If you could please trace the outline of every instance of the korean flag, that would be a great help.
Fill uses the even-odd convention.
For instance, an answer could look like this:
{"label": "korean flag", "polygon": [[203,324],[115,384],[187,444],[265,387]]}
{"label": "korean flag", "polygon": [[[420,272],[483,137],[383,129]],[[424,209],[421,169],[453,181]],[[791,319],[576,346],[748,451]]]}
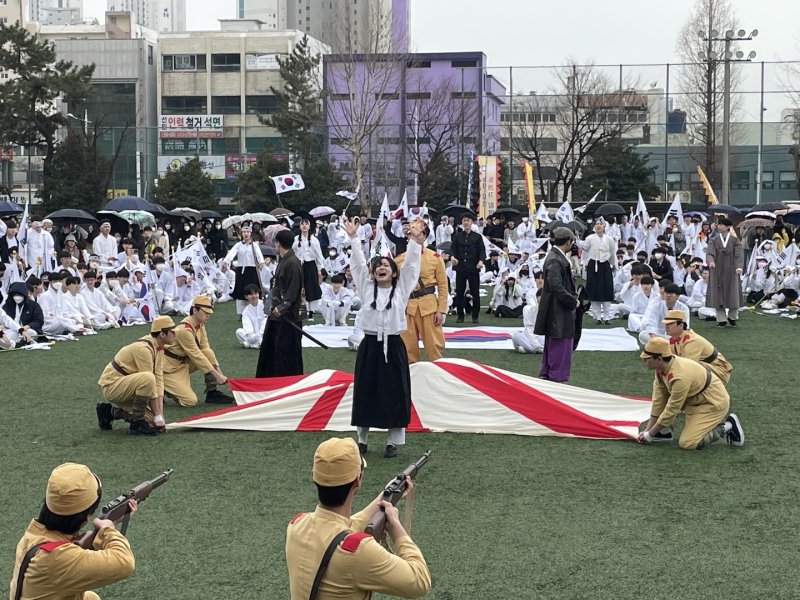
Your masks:
{"label": "korean flag", "polygon": [[276,193],[279,194],[292,191],[303,190],[305,187],[302,177],[298,174],[287,174],[271,178],[276,188]]}

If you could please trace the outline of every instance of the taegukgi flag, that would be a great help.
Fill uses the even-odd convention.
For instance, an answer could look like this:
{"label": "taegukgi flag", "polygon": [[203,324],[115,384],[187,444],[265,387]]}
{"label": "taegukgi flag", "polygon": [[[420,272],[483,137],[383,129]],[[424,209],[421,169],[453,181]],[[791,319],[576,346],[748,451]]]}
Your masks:
{"label": "taegukgi flag", "polygon": [[298,174],[291,173],[289,174],[283,175],[271,178],[276,188],[276,193],[278,194],[305,189],[305,186],[302,177]]}

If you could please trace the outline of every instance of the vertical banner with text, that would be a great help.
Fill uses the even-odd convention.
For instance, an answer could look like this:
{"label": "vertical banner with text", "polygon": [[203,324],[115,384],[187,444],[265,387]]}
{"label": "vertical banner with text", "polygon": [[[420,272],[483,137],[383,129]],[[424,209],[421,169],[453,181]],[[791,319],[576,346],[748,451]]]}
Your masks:
{"label": "vertical banner with text", "polygon": [[495,212],[497,208],[499,173],[499,159],[495,156],[486,156],[480,155],[476,157],[478,165],[480,180],[479,191],[478,212],[479,216],[486,218]]}

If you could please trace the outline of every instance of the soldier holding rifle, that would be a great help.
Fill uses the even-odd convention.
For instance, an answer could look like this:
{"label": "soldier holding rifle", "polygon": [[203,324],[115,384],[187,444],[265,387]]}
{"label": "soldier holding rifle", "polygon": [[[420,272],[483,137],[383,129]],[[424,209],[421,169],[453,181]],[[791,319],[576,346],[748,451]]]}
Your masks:
{"label": "soldier holding rifle", "polygon": [[[317,488],[319,503],[313,513],[300,513],[293,518],[287,528],[286,554],[289,573],[291,598],[295,600],[365,599],[377,592],[409,598],[418,598],[427,594],[431,584],[430,573],[421,552],[400,523],[398,510],[380,494],[362,511],[351,515],[354,494],[361,488],[363,471],[366,464],[353,439],[332,438],[319,445],[314,456],[312,478]],[[371,535],[364,531],[374,514],[381,510],[385,513],[385,530],[392,540],[396,554],[391,554]],[[413,489],[411,478],[406,476],[406,489]]]}

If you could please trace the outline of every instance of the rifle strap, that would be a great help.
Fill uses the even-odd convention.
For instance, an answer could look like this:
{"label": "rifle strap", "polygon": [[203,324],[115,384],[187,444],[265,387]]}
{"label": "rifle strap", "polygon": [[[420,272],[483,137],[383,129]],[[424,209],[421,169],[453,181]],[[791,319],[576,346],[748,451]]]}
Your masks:
{"label": "rifle strap", "polygon": [[411,529],[415,490],[412,488],[408,493],[405,498],[405,504],[403,520],[403,525],[406,532],[410,533]]}
{"label": "rifle strap", "polygon": [[25,554],[20,564],[16,582],[16,589],[13,600],[20,600],[22,593],[26,571],[30,563],[40,549],[44,546],[48,552],[61,545],[72,543],[67,541],[61,542],[43,542],[32,547]]}
{"label": "rifle strap", "polygon": [[338,545],[345,537],[351,533],[348,529],[337,534],[333,539],[327,548],[323,556],[319,567],[313,582],[309,598],[309,600],[315,600],[319,590],[320,585],[333,553]]}

